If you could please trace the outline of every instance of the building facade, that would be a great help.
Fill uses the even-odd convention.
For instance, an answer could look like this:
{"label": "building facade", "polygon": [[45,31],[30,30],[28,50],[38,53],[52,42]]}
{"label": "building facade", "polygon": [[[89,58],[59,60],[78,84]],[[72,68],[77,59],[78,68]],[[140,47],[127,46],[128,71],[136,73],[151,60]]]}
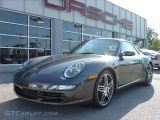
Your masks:
{"label": "building facade", "polygon": [[85,40],[94,39],[99,37],[120,38],[128,40],[135,44],[139,48],[147,48],[147,23],[146,19],[139,16],[127,10],[105,0],[0,0],[0,72],[11,70],[17,68],[21,64],[28,59],[36,57],[56,54],[60,54],[65,51],[69,51],[70,50],[81,42]]}

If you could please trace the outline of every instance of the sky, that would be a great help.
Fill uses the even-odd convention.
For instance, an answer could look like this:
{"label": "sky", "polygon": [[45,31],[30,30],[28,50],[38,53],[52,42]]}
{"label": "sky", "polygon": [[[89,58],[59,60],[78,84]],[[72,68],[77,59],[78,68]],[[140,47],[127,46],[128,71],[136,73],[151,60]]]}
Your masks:
{"label": "sky", "polygon": [[106,0],[109,1],[128,10],[143,17],[147,19],[147,27],[150,27],[154,29],[154,31],[158,33],[160,38],[160,0]]}

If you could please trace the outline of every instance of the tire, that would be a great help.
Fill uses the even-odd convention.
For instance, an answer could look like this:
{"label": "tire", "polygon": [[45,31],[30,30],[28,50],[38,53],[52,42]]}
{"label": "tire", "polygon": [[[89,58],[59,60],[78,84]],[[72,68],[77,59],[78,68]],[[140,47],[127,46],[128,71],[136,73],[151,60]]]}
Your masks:
{"label": "tire", "polygon": [[98,77],[95,84],[93,98],[93,102],[96,107],[103,108],[107,106],[108,106],[108,105],[110,102],[114,93],[115,83],[114,77],[113,76],[111,72],[107,70],[106,70],[102,72]]}
{"label": "tire", "polygon": [[147,68],[146,77],[144,85],[147,86],[151,85],[153,76],[153,67],[150,63]]}

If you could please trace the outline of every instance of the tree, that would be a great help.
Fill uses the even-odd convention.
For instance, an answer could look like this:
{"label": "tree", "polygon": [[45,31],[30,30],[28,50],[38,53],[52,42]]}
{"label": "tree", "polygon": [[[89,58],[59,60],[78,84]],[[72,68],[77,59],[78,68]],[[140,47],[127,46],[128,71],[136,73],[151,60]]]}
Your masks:
{"label": "tree", "polygon": [[147,30],[147,38],[150,44],[153,43],[151,42],[158,39],[158,33],[157,33],[153,31],[155,30],[150,27],[148,27]]}
{"label": "tree", "polygon": [[153,40],[151,44],[149,44],[149,49],[157,51],[160,47],[160,39],[155,39],[157,40]]}
{"label": "tree", "polygon": [[155,32],[154,29],[153,29],[150,27],[148,27],[147,30],[147,38],[149,42],[149,49],[155,50],[159,50],[157,49],[160,48],[160,39],[158,37],[158,33]]}

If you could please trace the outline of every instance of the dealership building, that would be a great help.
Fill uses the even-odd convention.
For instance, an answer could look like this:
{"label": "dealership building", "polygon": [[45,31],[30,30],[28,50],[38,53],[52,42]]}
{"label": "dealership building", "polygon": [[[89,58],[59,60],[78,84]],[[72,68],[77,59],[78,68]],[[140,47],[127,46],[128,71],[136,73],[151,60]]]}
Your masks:
{"label": "dealership building", "polygon": [[120,38],[125,39],[132,42],[139,48],[147,48],[147,23],[146,19],[140,16],[125,9],[105,0],[0,0],[0,72],[9,71],[15,70],[18,66],[28,59],[41,56],[45,56],[49,55],[60,54],[71,49],[83,41],[97,38],[101,37],[110,38]]}

